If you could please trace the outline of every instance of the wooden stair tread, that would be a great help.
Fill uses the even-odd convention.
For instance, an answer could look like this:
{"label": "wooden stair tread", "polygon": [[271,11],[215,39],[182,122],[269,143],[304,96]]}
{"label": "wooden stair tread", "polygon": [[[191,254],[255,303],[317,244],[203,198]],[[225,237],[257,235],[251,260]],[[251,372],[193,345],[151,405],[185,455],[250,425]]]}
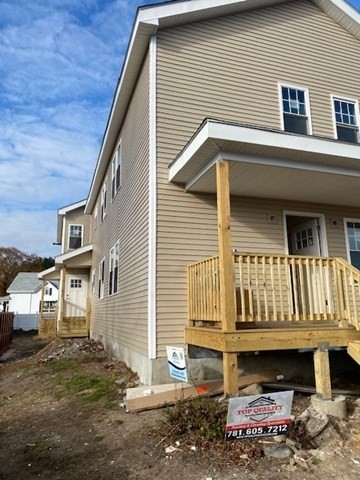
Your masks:
{"label": "wooden stair tread", "polygon": [[357,341],[350,342],[347,349],[348,354],[360,365],[360,341],[356,340]]}

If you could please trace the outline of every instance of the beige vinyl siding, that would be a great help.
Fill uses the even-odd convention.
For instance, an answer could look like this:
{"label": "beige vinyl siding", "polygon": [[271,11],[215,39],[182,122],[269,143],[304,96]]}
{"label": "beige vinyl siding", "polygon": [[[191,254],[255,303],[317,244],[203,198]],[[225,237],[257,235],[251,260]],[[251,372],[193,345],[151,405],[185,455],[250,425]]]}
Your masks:
{"label": "beige vinyl siding", "polygon": [[90,243],[91,225],[91,215],[84,215],[84,207],[81,207],[74,210],[67,212],[65,218],[65,247],[64,252],[69,251],[69,225],[83,225],[83,246]]}
{"label": "beige vinyl siding", "polygon": [[[157,88],[158,214],[157,300],[158,355],[163,356],[167,344],[183,344],[187,310],[186,295],[186,264],[217,253],[216,196],[185,193],[182,188],[168,182],[168,166],[182,149],[206,117],[279,129],[281,124],[277,82],[309,88],[313,131],[315,135],[334,138],[331,93],[360,99],[360,42],[310,2],[299,0],[282,5],[170,29],[158,32]],[[233,247],[245,252],[262,253],[284,253],[283,210],[311,211],[326,214],[329,254],[346,258],[343,217],[350,216],[359,217],[360,213],[357,209],[345,208],[260,199],[232,198],[232,215]],[[268,213],[276,213],[277,224],[268,223]],[[330,221],[334,218],[338,220],[337,227],[330,227]],[[304,198],[308,203],[312,198]]]}
{"label": "beige vinyl siding", "polygon": [[[136,86],[118,140],[122,139],[121,186],[114,199],[111,199],[111,156],[106,174],[107,180],[107,214],[104,221],[100,224],[100,193],[97,200],[98,206],[98,224],[93,226],[93,266],[96,271],[96,286],[94,295],[90,295],[92,303],[91,320],[91,331],[132,350],[147,355],[147,295],[148,273],[148,179],[149,157],[149,62],[146,58]],[[119,261],[118,292],[109,297],[109,251],[119,239],[120,250]],[[103,301],[98,299],[98,272],[99,262],[105,257],[105,292]]]}

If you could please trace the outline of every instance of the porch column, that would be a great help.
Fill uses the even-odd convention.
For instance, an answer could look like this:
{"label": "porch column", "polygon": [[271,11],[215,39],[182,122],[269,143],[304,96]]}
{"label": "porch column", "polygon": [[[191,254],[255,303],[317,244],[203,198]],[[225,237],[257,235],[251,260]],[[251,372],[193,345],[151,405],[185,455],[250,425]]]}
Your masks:
{"label": "porch column", "polygon": [[[217,198],[218,232],[219,254],[220,306],[222,325],[222,330],[225,332],[236,330],[236,322],[237,318],[236,307],[235,274],[232,252],[230,208],[229,164],[229,161],[218,161],[216,164]],[[238,392],[237,353],[231,353],[223,352],[224,393],[231,395]]]}
{"label": "porch column", "polygon": [[62,265],[60,275],[60,282],[59,287],[60,285],[59,296],[59,307],[57,323],[56,329],[56,333],[59,334],[61,329],[61,325],[63,318],[64,314],[65,300],[65,296],[66,274],[66,267]]}
{"label": "porch column", "polygon": [[328,400],[332,398],[331,381],[330,369],[329,358],[328,345],[320,343],[317,348],[314,352],[314,362],[315,376],[316,392],[318,396],[325,400]]}
{"label": "porch column", "polygon": [[45,290],[45,281],[46,280],[42,279],[41,292],[40,310],[40,322],[42,321],[43,317],[44,300]]}

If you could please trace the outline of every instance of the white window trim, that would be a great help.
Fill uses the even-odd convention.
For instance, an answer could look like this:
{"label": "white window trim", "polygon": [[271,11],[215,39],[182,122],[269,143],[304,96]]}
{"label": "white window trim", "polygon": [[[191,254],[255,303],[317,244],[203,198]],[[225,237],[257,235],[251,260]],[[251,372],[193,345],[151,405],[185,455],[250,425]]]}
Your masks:
{"label": "white window trim", "polygon": [[[108,181],[108,177],[106,177],[101,189],[100,200],[100,223],[103,223],[104,219],[105,219],[107,214],[108,200],[108,190],[107,185]],[[106,193],[106,205],[105,203],[104,200],[105,197],[104,192]],[[105,205],[105,206],[104,210],[103,207],[104,203]]]}
{"label": "white window trim", "polygon": [[[98,298],[99,300],[103,300],[105,296],[105,257],[99,262],[98,271]],[[101,292],[99,286],[101,278],[101,267],[102,263],[104,266],[104,274],[102,282],[102,287]]]}
{"label": "white window trim", "polygon": [[96,268],[94,268],[92,269],[91,286],[91,293],[94,295],[96,291]]}
{"label": "white window trim", "polygon": [[70,248],[70,237],[71,227],[81,227],[81,244],[79,248],[81,248],[83,245],[84,227],[82,224],[69,224],[68,231],[68,249],[71,250],[75,250],[74,248]]}
{"label": "white window trim", "polygon": [[347,260],[350,265],[351,265],[350,245],[349,240],[347,229],[347,222],[353,222],[360,223],[360,218],[344,218],[343,221],[344,227],[344,231],[346,247]]}
{"label": "white window trim", "polygon": [[[121,174],[122,152],[122,139],[120,139],[116,147],[115,152],[112,158],[111,167],[111,202],[113,202],[121,186]],[[119,184],[117,188],[116,187],[116,179],[117,165],[119,166],[120,172]],[[113,182],[114,176],[115,178],[115,188],[114,193],[112,189]],[[115,173],[113,170],[113,164],[115,160]],[[119,161],[119,156],[120,156],[120,160]],[[120,155],[118,155],[119,151]]]}
{"label": "white window trim", "polygon": [[321,213],[311,212],[295,211],[283,210],[283,230],[285,251],[285,255],[289,255],[289,250],[288,233],[286,219],[287,216],[297,216],[313,218],[318,218],[320,224],[321,246],[321,257],[329,257],[328,239],[327,236],[326,219],[325,214]]}
{"label": "white window trim", "polygon": [[278,94],[280,113],[280,120],[281,130],[285,132],[284,121],[283,103],[282,94],[282,87],[285,87],[293,89],[300,90],[304,91],[305,97],[305,106],[307,114],[308,126],[308,135],[313,135],[313,130],[311,114],[311,108],[310,99],[309,88],[285,82],[278,82]]}
{"label": "white window trim", "polygon": [[[111,296],[115,295],[119,293],[119,283],[118,285],[119,279],[119,273],[120,253],[120,246],[119,241],[117,241],[110,250],[109,255],[109,275],[108,273],[109,281],[109,296]],[[117,291],[115,292],[113,291],[114,287],[114,276],[112,279],[112,285],[110,285],[110,273],[115,270],[115,266],[113,271],[112,269],[111,271],[111,266],[112,252],[116,252],[116,246],[118,251],[117,262],[117,266],[118,270],[117,275]],[[114,254],[114,259],[116,259],[115,255]],[[110,290],[110,286],[111,288],[111,293]]]}
{"label": "white window trim", "polygon": [[335,109],[334,100],[343,100],[347,102],[350,102],[355,104],[355,111],[357,123],[358,135],[358,140],[360,143],[360,116],[359,103],[357,99],[348,97],[343,95],[338,95],[332,94],[330,95],[331,101],[332,114],[333,120],[333,124],[334,138],[338,141],[337,126],[336,117],[335,113]]}
{"label": "white window trim", "polygon": [[96,230],[98,225],[99,207],[98,209],[99,202],[96,202],[94,210],[94,221],[93,219],[94,225],[93,223],[94,230]]}

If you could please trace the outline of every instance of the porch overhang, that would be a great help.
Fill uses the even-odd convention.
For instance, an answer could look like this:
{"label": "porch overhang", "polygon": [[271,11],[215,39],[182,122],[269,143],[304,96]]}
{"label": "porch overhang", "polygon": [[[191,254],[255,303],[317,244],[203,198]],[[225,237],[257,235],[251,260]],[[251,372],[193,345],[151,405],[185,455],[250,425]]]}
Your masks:
{"label": "porch overhang", "polygon": [[216,176],[215,163],[225,160],[230,161],[230,195],[266,198],[283,199],[360,207],[360,145],[346,143],[320,137],[298,135],[279,131],[222,122],[215,120],[206,120],[180,154],[169,167],[169,180],[184,187],[186,191],[196,193],[216,193]]}
{"label": "porch overhang", "polygon": [[45,280],[43,281],[50,280],[59,280],[60,278],[60,266],[58,265],[56,265],[39,273],[37,277],[38,277],[39,280]]}
{"label": "porch overhang", "polygon": [[60,255],[55,258],[55,267],[59,268],[63,266],[71,268],[90,268],[92,264],[92,257],[93,245],[91,244],[79,248],[75,250]]}

